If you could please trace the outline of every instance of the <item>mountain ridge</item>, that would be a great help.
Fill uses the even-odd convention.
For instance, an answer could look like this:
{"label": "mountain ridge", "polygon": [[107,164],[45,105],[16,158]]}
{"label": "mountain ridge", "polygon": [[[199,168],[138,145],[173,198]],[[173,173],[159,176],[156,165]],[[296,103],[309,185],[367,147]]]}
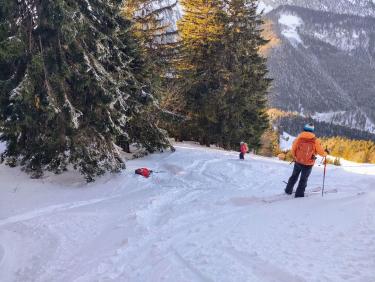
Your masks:
{"label": "mountain ridge", "polygon": [[[269,62],[270,75],[274,80],[274,86],[270,94],[270,105],[287,111],[296,111],[304,115],[315,117],[316,119],[343,125],[353,128],[375,132],[375,116],[374,112],[375,98],[373,94],[375,90],[375,18],[350,15],[340,15],[330,12],[318,11],[287,5],[282,5],[270,12],[265,16],[273,22],[276,34],[280,37],[281,43],[270,51]],[[332,118],[327,120],[330,114]]]}

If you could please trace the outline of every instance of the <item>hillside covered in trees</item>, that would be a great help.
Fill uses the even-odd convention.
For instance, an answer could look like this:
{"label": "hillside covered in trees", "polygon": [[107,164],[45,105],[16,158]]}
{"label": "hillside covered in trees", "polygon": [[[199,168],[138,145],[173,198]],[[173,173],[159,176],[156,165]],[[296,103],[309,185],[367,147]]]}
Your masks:
{"label": "hillside covered in trees", "polygon": [[342,158],[352,161],[360,163],[375,163],[375,142],[371,141],[357,140],[352,140],[347,138],[337,137],[331,138],[321,138],[322,145],[329,150],[331,155]]}
{"label": "hillside covered in trees", "polygon": [[305,123],[313,122],[315,124],[315,128],[317,136],[322,137],[334,137],[339,136],[355,140],[368,140],[375,141],[375,134],[370,133],[366,131],[363,131],[334,124],[330,123],[316,121],[312,119],[303,117],[295,114],[289,114],[289,115],[276,118],[274,123],[280,132],[286,132],[294,136],[298,135],[301,131]]}

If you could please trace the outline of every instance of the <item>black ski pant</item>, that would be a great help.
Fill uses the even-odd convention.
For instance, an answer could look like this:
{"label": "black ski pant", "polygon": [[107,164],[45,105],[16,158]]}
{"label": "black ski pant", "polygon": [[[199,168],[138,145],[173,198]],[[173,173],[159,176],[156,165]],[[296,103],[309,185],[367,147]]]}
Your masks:
{"label": "black ski pant", "polygon": [[241,152],[239,156],[241,160],[244,160],[244,153]]}
{"label": "black ski pant", "polygon": [[304,193],[306,188],[308,179],[312,171],[313,166],[303,165],[304,164],[295,163],[292,175],[289,179],[288,183],[284,191],[288,194],[292,194],[293,192],[294,185],[295,185],[300,175],[301,175],[298,186],[296,192],[295,197],[304,197]]}

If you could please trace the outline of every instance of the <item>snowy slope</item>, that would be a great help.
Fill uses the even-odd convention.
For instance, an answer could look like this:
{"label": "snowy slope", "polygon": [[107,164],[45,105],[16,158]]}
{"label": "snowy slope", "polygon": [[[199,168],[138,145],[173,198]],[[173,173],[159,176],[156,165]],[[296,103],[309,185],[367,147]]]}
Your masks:
{"label": "snowy slope", "polygon": [[[89,185],[82,183],[80,177],[74,173],[47,177],[42,180],[31,180],[18,170],[0,166],[0,277],[2,282],[27,281],[190,281],[375,281],[375,166],[366,166],[367,174],[354,173],[351,163],[341,168],[328,167],[327,190],[338,188],[337,194],[315,195],[298,200],[282,195],[283,186],[292,169],[288,164],[276,160],[250,155],[242,162],[237,159],[237,153],[204,148],[180,142],[176,147],[178,152],[155,155],[129,162],[127,171],[119,175],[108,175]],[[133,168],[147,166],[164,172],[145,179],[132,174]],[[309,188],[321,186],[322,168],[316,166],[311,177]]]}

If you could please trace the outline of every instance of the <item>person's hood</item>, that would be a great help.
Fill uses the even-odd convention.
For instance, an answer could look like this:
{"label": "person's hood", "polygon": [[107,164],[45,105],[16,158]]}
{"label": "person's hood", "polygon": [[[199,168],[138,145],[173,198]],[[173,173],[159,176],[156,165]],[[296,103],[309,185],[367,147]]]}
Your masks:
{"label": "person's hood", "polygon": [[305,131],[303,132],[299,135],[299,138],[310,139],[314,139],[316,137],[314,133]]}

